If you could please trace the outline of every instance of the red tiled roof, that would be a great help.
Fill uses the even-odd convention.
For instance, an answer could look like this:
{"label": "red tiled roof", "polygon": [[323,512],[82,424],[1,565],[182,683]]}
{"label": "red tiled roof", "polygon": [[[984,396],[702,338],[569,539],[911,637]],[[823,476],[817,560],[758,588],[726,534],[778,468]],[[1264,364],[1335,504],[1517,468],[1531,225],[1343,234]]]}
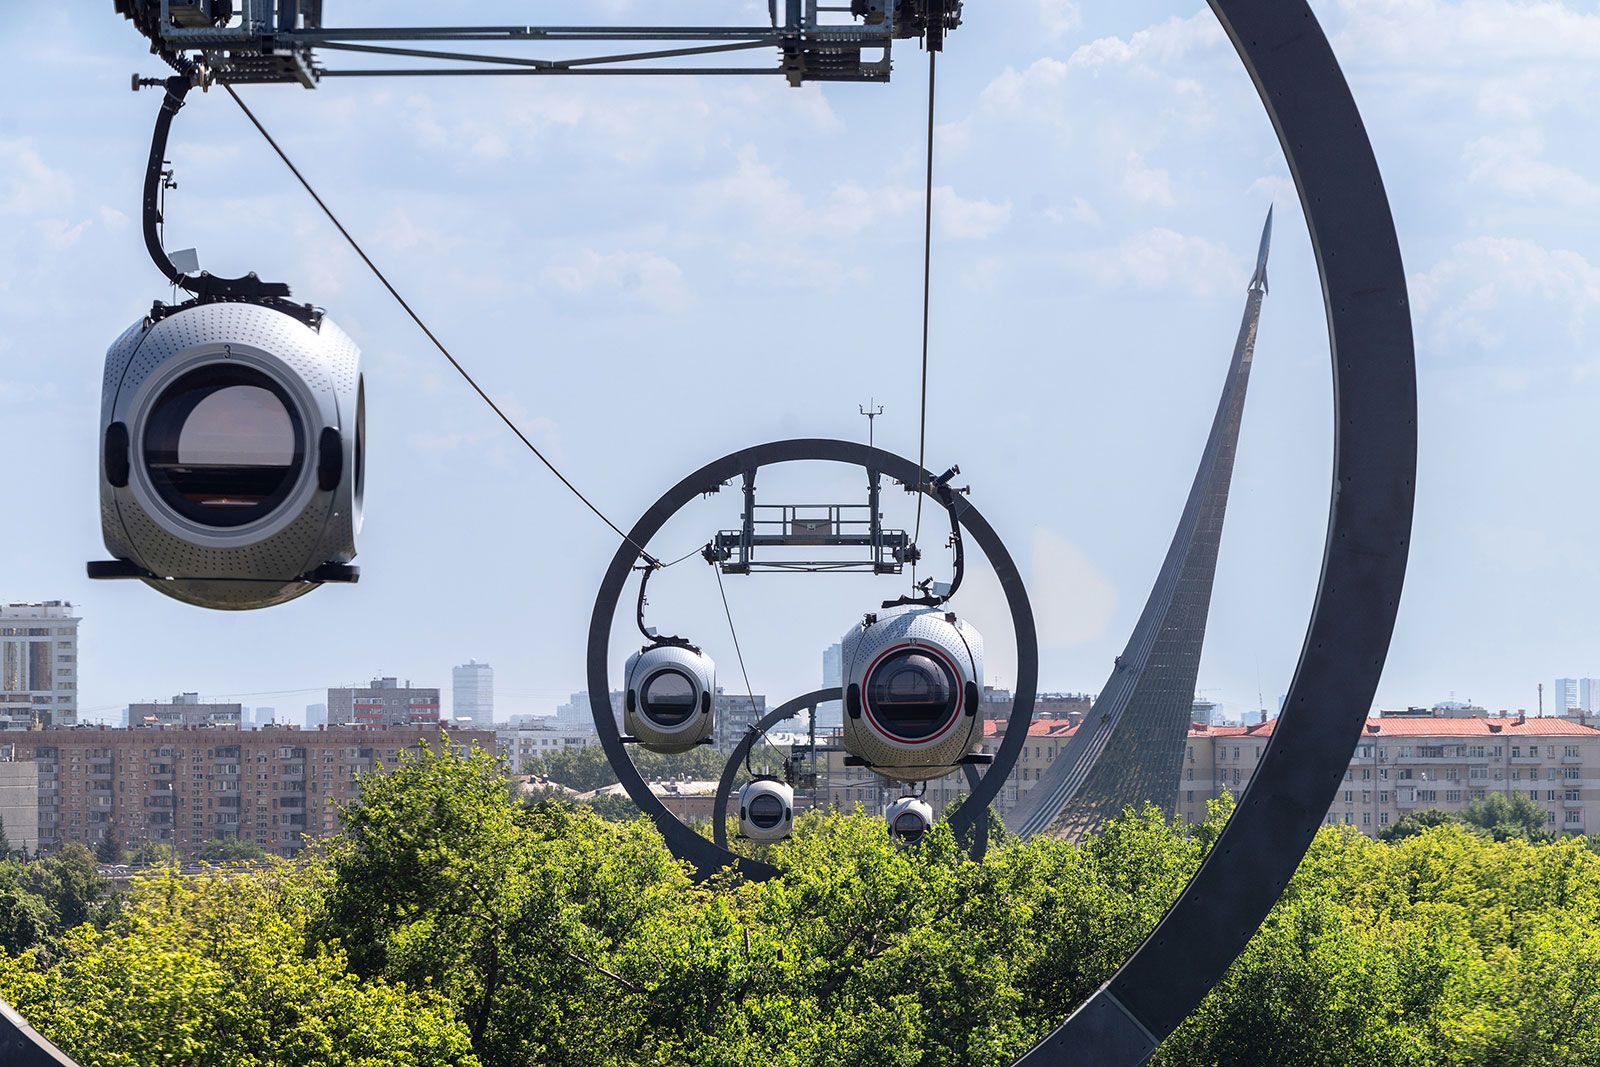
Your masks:
{"label": "red tiled roof", "polygon": [[[1385,716],[1368,718],[1362,737],[1469,737],[1600,736],[1600,729],[1559,717],[1530,717],[1520,721],[1516,718],[1484,717]],[[1207,731],[1190,730],[1189,737],[1228,736],[1270,737],[1276,723],[1276,719],[1244,728],[1233,727],[1211,728]]]}
{"label": "red tiled roof", "polygon": [[[1028,737],[1069,737],[1076,729],[1065,720],[1052,719],[1030,721],[1028,731]],[[1005,731],[1008,722],[1005,718],[998,719],[986,718],[983,725],[985,737],[997,737]]]}

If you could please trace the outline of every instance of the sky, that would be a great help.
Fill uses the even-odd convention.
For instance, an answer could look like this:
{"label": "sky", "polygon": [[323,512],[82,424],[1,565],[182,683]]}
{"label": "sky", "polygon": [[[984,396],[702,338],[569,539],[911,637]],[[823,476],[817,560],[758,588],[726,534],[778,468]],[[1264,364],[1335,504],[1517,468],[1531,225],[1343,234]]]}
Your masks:
{"label": "sky", "polygon": [[[1227,367],[1264,213],[1278,210],[1270,276],[1198,689],[1233,713],[1278,704],[1301,648],[1325,538],[1331,467],[1331,381],[1319,284],[1292,181],[1254,89],[1207,7],[1193,3],[997,0],[971,5],[939,61],[927,449],[931,469],[953,464],[1022,567],[1041,632],[1042,689],[1096,692],[1134,625],[1178,517]],[[866,437],[858,404],[883,403],[876,441],[906,456],[917,452],[926,55],[901,45],[892,84],[789,87],[779,78],[353,79],[240,91],[422,316],[568,475],[623,527],[684,474],[738,447],[793,436]],[[617,540],[499,426],[364,269],[222,92],[195,93],[174,126],[167,247],[197,247],[203,266],[225,275],[254,270],[324,308],[363,347],[370,435],[361,581],[261,612],[214,613],[176,603],[135,582],[89,583],[82,563],[102,557],[96,491],[99,385],[105,347],[168,291],[141,248],[138,193],[158,96],[128,91],[129,74],[164,74],[133,29],[105,5],[25,5],[0,23],[14,86],[0,126],[0,420],[5,448],[0,601],[71,600],[83,614],[80,696],[86,719],[186,690],[297,712],[324,688],[389,674],[448,689],[450,666],[475,658],[495,666],[499,714],[546,713],[583,685],[588,615]],[[1411,284],[1420,388],[1418,500],[1410,570],[1378,706],[1426,705],[1452,697],[1529,711],[1556,676],[1600,674],[1600,497],[1593,472],[1600,453],[1600,145],[1592,109],[1600,76],[1600,4],[1497,0],[1316,0],[1382,164]],[[776,575],[725,580],[751,686],[776,703],[820,684],[821,651],[903,579]],[[650,623],[704,644],[728,689],[744,685],[712,572],[692,559],[652,581]],[[1009,685],[1017,657],[997,584],[978,560],[956,605],[986,635],[991,682]],[[865,500],[860,471],[814,465],[763,473],[762,501]],[[738,494],[724,491],[681,512],[650,548],[671,559],[738,521]],[[385,3],[387,22],[526,23],[525,3]],[[550,22],[646,19],[650,4],[540,5]],[[686,21],[763,23],[766,5],[709,0],[682,6]],[[613,630],[614,677],[637,640],[626,604]],[[370,6],[337,1],[329,21],[371,24]],[[891,526],[913,521],[898,492],[885,502]]]}

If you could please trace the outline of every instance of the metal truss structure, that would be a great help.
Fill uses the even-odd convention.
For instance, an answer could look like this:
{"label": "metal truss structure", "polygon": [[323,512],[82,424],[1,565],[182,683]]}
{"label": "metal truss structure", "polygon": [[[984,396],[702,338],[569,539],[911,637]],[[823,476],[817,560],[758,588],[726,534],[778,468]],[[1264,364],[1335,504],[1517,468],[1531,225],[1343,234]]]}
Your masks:
{"label": "metal truss structure", "polygon": [[[323,0],[115,0],[116,8],[150,40],[152,51],[169,58],[197,52],[208,75],[227,83],[291,83],[314,89],[325,78],[402,76],[573,75],[780,75],[796,86],[813,81],[884,82],[890,79],[894,42],[919,38],[929,49],[940,50],[945,34],[961,23],[961,0],[851,0],[839,7],[814,0],[769,0],[767,25],[618,25],[338,26],[325,22]],[[485,43],[519,47],[549,45],[589,49],[584,54],[555,58],[478,51]],[[329,66],[325,53],[387,61],[394,65]],[[725,65],[732,54],[772,54],[775,63]],[[623,51],[600,50],[598,45],[625,46]]]}
{"label": "metal truss structure", "polygon": [[[739,530],[719,530],[708,549],[707,560],[721,567],[724,574],[749,574],[757,572],[867,572],[882,575],[900,575],[906,562],[916,562],[920,555],[905,530],[884,529],[880,507],[882,471],[868,468],[868,500],[866,504],[757,504],[755,469],[743,472],[744,509]],[[835,554],[821,558],[794,558],[780,553],[794,549],[821,549]],[[864,550],[848,556],[850,550]]]}

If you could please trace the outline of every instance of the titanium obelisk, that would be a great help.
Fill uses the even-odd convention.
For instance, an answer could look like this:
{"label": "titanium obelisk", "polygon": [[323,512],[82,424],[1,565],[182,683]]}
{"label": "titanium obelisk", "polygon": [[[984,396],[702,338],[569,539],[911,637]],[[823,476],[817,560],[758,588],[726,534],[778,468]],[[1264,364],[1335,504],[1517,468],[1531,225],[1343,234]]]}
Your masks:
{"label": "titanium obelisk", "polygon": [[1187,502],[1150,597],[1125,648],[1090,711],[1049,769],[1006,817],[1008,828],[1023,835],[1046,831],[1077,838],[1094,831],[1125,808],[1154,802],[1171,815],[1175,810],[1184,753],[1259,320],[1267,285],[1266,269],[1273,217],[1269,208],[1235,350],[1214,421]]}

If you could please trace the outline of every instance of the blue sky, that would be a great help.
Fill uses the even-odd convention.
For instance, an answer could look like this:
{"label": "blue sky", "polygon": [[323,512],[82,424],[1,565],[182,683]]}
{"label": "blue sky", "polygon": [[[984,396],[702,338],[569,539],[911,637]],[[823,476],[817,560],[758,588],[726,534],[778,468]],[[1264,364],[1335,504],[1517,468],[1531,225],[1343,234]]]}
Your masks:
{"label": "blue sky", "polygon": [[[1303,636],[1325,532],[1331,440],[1326,332],[1310,247],[1279,149],[1248,79],[1207,9],[1194,3],[1011,1],[970,5],[940,64],[929,465],[955,463],[1029,575],[1048,689],[1097,689],[1131,628],[1169,538],[1222,382],[1263,213],[1277,203],[1277,238],[1200,687],[1237,712],[1284,691]],[[879,443],[915,454],[925,56],[905,47],[892,84],[789,88],[777,79],[338,80],[316,90],[250,86],[244,95],[434,328],[602,509],[625,526],[682,474],[736,447],[782,436],[865,436],[857,403],[883,402]],[[87,710],[194,689],[297,710],[323,687],[387,673],[448,687],[449,667],[473,657],[495,665],[502,712],[545,712],[582,684],[587,615],[615,540],[494,422],[362,268],[222,93],[195,94],[175,126],[168,240],[222,274],[254,269],[326,308],[365,350],[371,456],[361,581],[261,613],[206,614],[131,583],[88,583],[82,561],[101,557],[95,486],[95,429],[103,349],[164,292],[137,234],[139,182],[157,97],[127,91],[129,73],[161,74],[134,31],[105,6],[26,5],[2,24],[15,86],[0,134],[0,421],[6,431],[0,598],[71,598],[83,611],[82,699]],[[1533,707],[1537,682],[1600,669],[1597,458],[1599,454],[1600,156],[1591,106],[1600,76],[1600,5],[1494,0],[1325,0],[1314,4],[1344,63],[1383,165],[1413,289],[1421,391],[1421,467],[1413,564],[1379,704],[1391,707],[1468,696],[1493,707]],[[754,686],[777,701],[818,684],[821,649],[895,586],[887,578],[731,578],[727,586]],[[692,561],[652,583],[652,622],[703,641],[731,687],[738,672],[711,573]],[[995,679],[1006,684],[1014,662],[997,588],[978,567],[959,606],[986,632]],[[675,555],[737,520],[737,496],[724,493],[685,511],[656,546]],[[859,496],[855,471],[774,471],[764,500]],[[473,2],[436,21],[527,22],[526,4]],[[765,5],[705,1],[683,10],[708,22],[764,20]],[[557,4],[549,18],[625,19],[649,6]],[[419,3],[394,3],[386,20],[424,20]],[[371,17],[356,3],[329,9],[349,23]],[[632,644],[619,619],[616,659]]]}

